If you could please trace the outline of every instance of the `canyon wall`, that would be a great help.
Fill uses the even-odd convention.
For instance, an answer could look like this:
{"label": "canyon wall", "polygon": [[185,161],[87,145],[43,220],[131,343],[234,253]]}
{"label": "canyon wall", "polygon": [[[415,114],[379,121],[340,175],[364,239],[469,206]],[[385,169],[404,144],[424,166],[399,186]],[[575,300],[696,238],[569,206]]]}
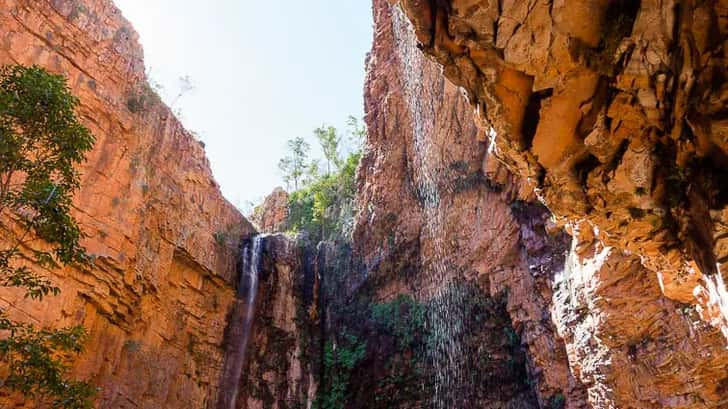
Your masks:
{"label": "canyon wall", "polygon": [[[728,353],[717,293],[711,286],[725,261],[725,106],[724,43],[728,13],[721,1],[564,2],[560,1],[400,1],[374,0],[375,39],[367,64],[365,101],[368,141],[358,174],[358,213],[352,243],[307,243],[303,237],[266,236],[252,337],[238,388],[236,408],[307,408],[339,379],[328,372],[336,350],[362,353],[351,371],[341,369],[352,408],[422,407],[603,408],[721,408],[728,405]],[[75,214],[87,236],[82,242],[94,259],[92,267],[44,271],[63,291],[41,303],[24,300],[21,292],[0,288],[0,305],[14,317],[41,326],[83,325],[91,335],[85,351],[73,365],[73,375],[99,386],[98,408],[214,408],[227,346],[235,345],[228,322],[237,284],[239,248],[256,230],[221,196],[200,143],[185,130],[147,84],[138,37],[110,0],[0,0],[0,63],[37,64],[65,76],[81,102],[80,115],[98,141],[83,168],[83,186],[75,198]],[[286,219],[286,194],[278,190],[258,216],[262,231],[276,231]],[[0,396],[0,407],[34,407],[15,396]]]}
{"label": "canyon wall", "polygon": [[472,280],[492,296],[508,292],[507,309],[514,328],[528,352],[529,382],[534,383],[542,407],[565,396],[572,402],[585,402],[585,389],[569,372],[566,350],[549,316],[552,293],[551,280],[562,267],[568,244],[567,238],[549,223],[547,211],[532,203],[535,199],[527,186],[511,174],[489,153],[487,135],[478,130],[466,98],[459,89],[445,79],[439,66],[425,58],[417,48],[413,30],[402,12],[385,1],[375,1],[375,40],[369,63],[365,95],[369,145],[359,170],[359,217],[353,241],[375,279],[395,285],[383,294],[404,290],[426,296],[436,293],[451,279]]}
{"label": "canyon wall", "polygon": [[638,254],[643,265],[656,273],[663,293],[672,300],[697,305],[702,319],[728,334],[727,296],[721,287],[720,271],[726,260],[726,186],[726,101],[728,97],[725,45],[728,40],[728,7],[724,1],[663,0],[649,1],[493,1],[467,0],[435,1],[404,0],[399,2],[413,23],[420,48],[443,66],[444,75],[467,92],[479,125],[491,135],[494,154],[527,182],[562,223],[588,223],[603,243]]}
{"label": "canyon wall", "polygon": [[[593,21],[584,17],[592,3],[569,6],[539,2],[436,2],[402,1],[402,9],[384,0],[374,2],[376,32],[365,92],[369,146],[359,171],[359,216],[354,242],[373,279],[382,283],[382,298],[402,292],[436,294],[453,276],[475,281],[492,295],[508,291],[507,311],[528,355],[529,382],[537,393],[540,407],[647,408],[717,408],[726,406],[728,354],[715,294],[706,296],[714,271],[701,278],[698,258],[690,249],[697,233],[721,237],[718,203],[709,198],[701,204],[715,219],[712,225],[692,225],[702,230],[685,235],[685,202],[679,200],[668,206],[659,180],[641,180],[653,162],[640,159],[645,152],[655,160],[670,161],[652,148],[639,147],[616,106],[607,112],[604,95],[598,102],[577,94],[592,89],[577,81],[588,75],[560,67],[573,65],[580,42],[561,38],[565,29],[551,29],[549,18],[582,30],[592,30]],[[704,163],[720,157],[714,146],[692,171],[714,179],[703,186],[713,199],[720,196],[720,171]],[[600,71],[595,77],[610,101],[623,100],[634,108],[646,92],[629,99]],[[649,31],[646,22],[657,8],[669,15],[673,7],[643,2],[634,27]],[[712,24],[725,16],[718,4],[709,2],[690,12]],[[614,149],[588,166],[572,168],[588,155],[585,151],[613,143]],[[583,136],[567,140],[588,145],[582,151],[566,143],[560,132],[567,133],[573,118]],[[519,55],[544,77],[521,74],[508,58]],[[726,85],[715,80],[696,95],[712,102]],[[574,187],[572,182],[595,183],[597,173],[604,189],[617,189],[618,193]],[[564,150],[548,169],[533,161]],[[643,226],[652,212],[670,220]],[[628,142],[605,142],[605,128]],[[660,94],[669,105],[679,104],[680,96]],[[709,74],[719,77],[717,63],[710,63]],[[719,46],[703,36],[697,44]],[[631,125],[648,123],[630,116]],[[495,38],[494,29],[511,33]],[[696,188],[686,188],[679,196],[691,194]],[[683,284],[672,281],[679,270]],[[625,185],[646,182],[630,191]],[[625,3],[613,10],[630,11]],[[512,138],[531,140],[516,145]],[[513,31],[523,34],[509,41]],[[624,24],[632,19],[614,17]],[[508,44],[507,49],[487,43]],[[722,54],[711,51],[705,59]],[[722,260],[716,246],[714,259]],[[630,201],[643,200],[642,208]],[[598,199],[602,207],[586,200]],[[507,121],[521,121],[506,128]]]}
{"label": "canyon wall", "polygon": [[[310,408],[317,394],[321,354],[321,348],[316,340],[320,338],[319,308],[316,297],[318,283],[314,269],[315,252],[308,243],[300,238],[278,234],[264,237],[263,254],[255,317],[250,344],[247,353],[248,357],[238,389],[237,409],[289,409]],[[226,343],[233,343],[237,341],[226,334]]]}
{"label": "canyon wall", "polygon": [[[239,241],[254,230],[232,205],[223,198],[211,174],[203,146],[190,135],[146,83],[142,52],[137,35],[110,0],[1,0],[0,9],[0,64],[36,64],[67,77],[72,92],[80,98],[80,117],[98,140],[82,170],[82,187],[75,197],[75,214],[88,237],[82,241],[94,261],[89,269],[68,268],[43,272],[61,288],[61,295],[36,302],[24,300],[21,292],[0,288],[0,303],[16,318],[42,326],[84,325],[90,335],[85,351],[73,366],[73,375],[99,386],[98,408],[201,408],[215,397],[223,356],[222,344],[227,312],[233,299]],[[34,407],[7,396],[0,403],[4,407]]]}

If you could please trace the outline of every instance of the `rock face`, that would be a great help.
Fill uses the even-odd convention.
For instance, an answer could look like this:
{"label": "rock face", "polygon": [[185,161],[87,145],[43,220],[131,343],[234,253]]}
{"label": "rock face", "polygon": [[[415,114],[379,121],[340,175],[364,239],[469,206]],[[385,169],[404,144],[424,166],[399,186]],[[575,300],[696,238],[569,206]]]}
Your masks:
{"label": "rock face", "polygon": [[[270,409],[285,409],[310,408],[316,395],[318,384],[318,372],[321,350],[315,342],[319,332],[318,307],[315,297],[317,281],[313,271],[313,256],[297,238],[290,238],[283,235],[266,236],[263,252],[257,310],[244,375],[239,386],[239,395],[236,408],[241,409],[265,408]],[[226,337],[226,342],[236,342],[231,337]]]}
{"label": "rock face", "polygon": [[[578,186],[574,195],[569,183],[603,183],[602,189],[615,189],[628,178],[643,179],[656,164],[641,158],[635,135],[616,124],[628,120],[606,110],[623,90],[610,83],[612,77],[600,72],[597,76],[597,91],[609,95],[595,97],[582,82],[588,75],[563,69],[560,64],[573,64],[579,41],[563,38],[565,30],[556,30],[549,9],[578,14],[559,17],[559,24],[584,23],[573,30],[590,31],[594,23],[575,7],[545,2],[506,2],[499,6],[485,2],[400,2],[414,26],[413,31],[398,8],[383,0],[374,2],[376,31],[365,93],[369,143],[359,174],[359,218],[353,241],[373,279],[383,283],[380,297],[392,297],[400,292],[435,294],[450,280],[459,277],[474,281],[493,295],[508,290],[507,312],[529,356],[528,370],[541,407],[596,408],[725,407],[727,354],[719,323],[720,313],[705,318],[709,301],[696,308],[691,288],[681,303],[667,280],[674,262],[681,267],[692,260],[684,235],[674,234],[672,247],[665,245],[667,226],[644,228],[640,223],[651,211],[678,219],[655,194],[660,189],[655,170],[644,194],[612,194]],[[576,158],[574,143],[587,145],[600,134],[593,129],[600,122],[610,134],[624,132],[612,153],[620,157],[600,156],[585,169]],[[568,225],[572,238],[561,231],[547,210],[535,201],[534,190],[558,216],[581,223]],[[538,73],[522,73],[523,66],[501,61],[520,54]],[[561,139],[575,114],[578,133],[590,130],[584,136]],[[643,196],[652,200],[643,213],[629,207]],[[519,147],[512,141],[522,129],[531,141]],[[636,21],[648,17],[651,5],[643,2]],[[509,28],[520,37],[487,34]],[[467,100],[443,76],[465,88]],[[426,60],[416,47],[417,42],[436,62]],[[663,162],[652,146],[646,152]],[[488,41],[509,44],[509,48],[489,45]],[[548,29],[546,40],[534,34]],[[703,232],[721,228],[718,221]],[[674,94],[660,97],[673,104]],[[573,112],[566,108],[574,101],[579,102]],[[636,116],[630,124],[647,124]],[[587,201],[599,197],[603,207]],[[473,116],[468,100],[478,108]],[[697,283],[698,268],[690,272]],[[653,272],[660,265],[661,277]],[[570,46],[564,52],[560,41]],[[639,104],[637,95],[629,103]]]}
{"label": "rock face", "polygon": [[486,135],[478,132],[467,101],[457,88],[446,81],[439,67],[426,59],[416,48],[414,33],[404,15],[385,1],[376,1],[374,6],[376,29],[374,47],[370,57],[365,95],[369,145],[359,170],[359,217],[353,241],[373,279],[382,282],[382,297],[393,297],[402,291],[428,297],[439,292],[452,280],[466,279],[475,281],[493,297],[508,291],[507,309],[515,330],[529,352],[529,377],[533,379],[542,405],[567,397],[576,407],[586,400],[584,387],[570,374],[565,349],[548,315],[552,295],[551,280],[562,267],[568,245],[562,233],[552,237],[545,232],[549,215],[526,202],[532,195],[493,158],[489,158]]}
{"label": "rock face", "polygon": [[727,405],[728,357],[723,336],[717,329],[702,321],[694,306],[670,300],[662,294],[655,275],[640,264],[639,258],[605,246],[588,230],[575,232],[573,244],[563,274],[558,277],[554,297],[553,318],[566,342],[572,370],[588,388],[589,400],[594,408],[723,408]]}
{"label": "rock face", "polygon": [[259,232],[270,233],[281,232],[285,230],[289,211],[289,195],[283,188],[277,187],[264,200],[262,204],[255,208],[251,217],[251,221],[256,227]]}
{"label": "rock face", "polygon": [[[142,54],[136,34],[110,0],[1,0],[0,5],[0,64],[36,64],[66,76],[73,93],[81,98],[81,118],[98,140],[83,169],[82,187],[75,197],[76,215],[87,238],[82,242],[94,259],[93,268],[83,271],[72,268],[44,272],[62,289],[61,296],[47,298],[41,303],[25,301],[20,293],[4,288],[0,289],[0,303],[17,319],[26,319],[40,326],[84,325],[91,337],[74,367],[73,374],[100,387],[97,408],[201,408],[215,396],[222,360],[222,345],[226,315],[235,293],[231,284],[236,278],[236,262],[240,237],[250,234],[254,229],[222,196],[213,178],[203,149],[146,86]],[[11,404],[3,400],[0,406],[7,407]]]}
{"label": "rock face", "polygon": [[[343,384],[352,408],[488,407],[537,408],[722,408],[728,406],[728,355],[716,277],[727,256],[725,173],[726,146],[724,45],[728,11],[721,1],[587,1],[402,1],[374,0],[375,40],[369,60],[365,98],[369,135],[358,178],[358,217],[351,247],[340,243],[308,244],[280,235],[266,236],[250,345],[237,388],[236,408],[310,408],[316,398]],[[67,76],[73,92],[81,98],[81,116],[98,140],[83,169],[83,185],[76,197],[76,215],[88,236],[83,243],[94,257],[93,268],[45,271],[63,291],[37,304],[6,288],[0,289],[0,305],[14,317],[43,326],[84,325],[92,337],[72,372],[100,387],[98,408],[214,408],[219,398],[224,352],[236,344],[233,321],[240,247],[256,230],[220,195],[202,148],[148,87],[136,34],[109,0],[0,0],[0,63],[38,64]],[[263,231],[279,230],[287,217],[287,195],[277,189],[255,221]],[[14,396],[0,396],[0,407],[33,407]],[[352,363],[336,361],[346,351]]]}
{"label": "rock face", "polygon": [[728,257],[725,244],[726,186],[726,99],[728,95],[725,46],[728,29],[728,9],[724,1],[587,1],[583,2],[454,0],[432,2],[405,0],[399,2],[413,23],[421,49],[444,67],[445,76],[468,93],[478,124],[492,136],[494,154],[525,179],[554,214],[568,222],[589,221],[603,243],[638,254],[645,266],[657,273],[663,293],[675,301],[698,304],[703,319],[728,333],[727,314],[717,291],[710,291]]}

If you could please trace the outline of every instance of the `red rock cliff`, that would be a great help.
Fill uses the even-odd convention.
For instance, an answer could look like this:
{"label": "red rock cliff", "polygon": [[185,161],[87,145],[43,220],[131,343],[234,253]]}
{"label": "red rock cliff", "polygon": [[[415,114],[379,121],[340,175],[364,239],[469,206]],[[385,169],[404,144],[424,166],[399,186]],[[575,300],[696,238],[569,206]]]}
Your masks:
{"label": "red rock cliff", "polygon": [[222,359],[222,341],[226,315],[234,293],[230,282],[235,278],[238,238],[254,230],[232,205],[223,198],[212,175],[203,149],[146,86],[142,53],[136,33],[110,0],[1,0],[0,9],[0,64],[36,64],[66,76],[73,93],[81,98],[80,115],[98,140],[83,169],[83,184],[75,199],[76,215],[87,238],[82,242],[94,259],[93,269],[81,271],[72,268],[45,272],[62,288],[61,296],[48,298],[41,303],[24,301],[18,292],[0,288],[0,301],[15,316],[40,325],[83,325],[91,335],[85,351],[74,367],[74,374],[100,387],[98,408],[200,408],[215,396]]}
{"label": "red rock cliff", "polygon": [[[585,59],[597,58],[588,51],[587,33],[601,25],[603,11],[593,2],[566,5],[562,2],[402,1],[413,28],[393,1],[374,1],[376,31],[365,93],[370,145],[360,167],[359,190],[360,215],[354,241],[375,278],[391,284],[389,292],[436,292],[443,281],[432,280],[432,269],[446,271],[434,277],[459,276],[474,280],[493,294],[508,289],[508,313],[529,354],[529,369],[541,407],[596,408],[718,408],[726,406],[728,358],[718,312],[692,296],[701,269],[684,267],[697,257],[689,249],[690,236],[657,234],[668,227],[640,225],[665,204],[656,198],[661,181],[644,181],[642,171],[652,172],[653,162],[639,160],[641,153],[657,159],[658,153],[638,147],[638,138],[630,129],[648,124],[641,116],[625,118],[626,112],[650,113],[640,106],[651,92],[635,90],[654,82],[633,80],[613,84],[606,73],[593,74]],[[645,42],[655,27],[647,23],[676,11],[671,5],[643,2],[634,17],[611,17],[634,25],[631,58],[632,78],[643,70],[635,68],[661,44]],[[701,6],[683,4],[677,19],[702,17],[717,30],[725,14],[719,2]],[[556,214],[573,222],[566,237],[531,194],[535,191]],[[708,56],[722,57],[718,43],[696,34],[684,47],[703,47]],[[714,81],[699,93],[709,105],[725,86]],[[626,183],[648,183],[641,194],[617,194]],[[609,153],[593,150],[621,132],[620,141]],[[721,238],[721,222],[716,218],[703,232]],[[692,278],[672,285],[669,276],[678,270]],[[599,159],[584,170],[580,164],[587,151]],[[704,63],[714,68],[690,71],[697,75],[716,75],[716,63]],[[656,93],[674,109],[681,97]],[[681,20],[684,28],[674,33],[705,30]],[[583,84],[591,75],[596,77],[594,90]],[[465,89],[464,97],[444,76]],[[592,95],[605,86],[609,97]],[[668,240],[683,243],[674,247],[661,247]],[[626,4],[616,2],[620,12],[630,12]],[[713,115],[714,108],[692,115]],[[691,281],[684,298],[677,294]],[[632,200],[649,200],[642,208]],[[715,180],[705,187],[717,191]],[[719,246],[713,253],[721,261]],[[624,104],[607,108],[621,99]]]}
{"label": "red rock cliff", "polygon": [[723,0],[700,2],[690,0],[650,1],[506,1],[456,0],[434,1],[404,0],[399,2],[413,23],[421,49],[442,65],[446,76],[465,90],[476,111],[476,120],[493,138],[495,155],[530,184],[555,215],[570,223],[587,222],[603,243],[640,255],[642,264],[657,274],[664,295],[679,302],[697,304],[702,318],[728,334],[728,313],[714,284],[727,259],[725,167],[728,151],[726,144],[726,42],[728,30],[728,7]]}

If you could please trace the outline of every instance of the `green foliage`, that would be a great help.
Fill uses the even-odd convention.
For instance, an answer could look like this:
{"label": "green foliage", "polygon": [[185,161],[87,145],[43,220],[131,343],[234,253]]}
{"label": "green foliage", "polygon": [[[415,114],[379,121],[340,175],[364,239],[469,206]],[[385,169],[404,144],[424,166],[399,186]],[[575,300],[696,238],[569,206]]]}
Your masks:
{"label": "green foliage", "polygon": [[517,348],[521,345],[521,341],[519,336],[518,335],[513,329],[512,327],[508,327],[504,328],[504,334],[505,334],[508,345],[512,348]]}
{"label": "green foliage", "polygon": [[423,305],[418,303],[409,295],[401,294],[391,302],[379,304],[374,304],[371,309],[372,313],[372,319],[377,326],[382,330],[394,336],[397,340],[400,349],[415,348],[421,340],[425,330],[426,311]]}
{"label": "green foliage", "polygon": [[68,368],[67,362],[76,354],[80,353],[86,336],[82,327],[74,327],[57,330],[37,330],[29,325],[14,322],[4,317],[0,317],[0,330],[9,332],[10,336],[0,340],[0,355],[11,358],[19,364],[10,363],[8,376],[4,379],[4,387],[20,392],[26,396],[42,400],[49,396],[51,406],[55,408],[91,408],[90,398],[95,394],[94,388],[83,382],[65,380],[63,374]]}
{"label": "green foliage", "polygon": [[550,400],[549,405],[549,409],[563,409],[565,406],[565,398],[563,394],[561,393],[557,393],[557,394],[551,397]]}
{"label": "green foliage", "polygon": [[[344,159],[340,159],[338,155],[339,143],[341,139],[334,127],[320,128],[315,131],[321,143],[328,162],[335,165],[336,171],[322,175],[318,174],[315,162],[308,165],[308,179],[306,184],[289,195],[289,206],[288,229],[295,232],[305,231],[309,233],[314,241],[330,239],[345,236],[345,232],[350,228],[353,218],[353,203],[356,192],[356,170],[362,154],[358,149],[351,153]],[[296,154],[292,147],[292,155],[281,160],[287,164]]]}
{"label": "green foliage", "polygon": [[222,231],[218,231],[213,234],[215,241],[218,246],[225,246],[227,243],[228,239],[228,235],[226,232]]}
{"label": "green foliage", "polygon": [[349,136],[349,142],[353,148],[353,151],[361,151],[362,145],[366,138],[367,134],[366,126],[362,123],[354,116],[350,115],[347,119],[347,132]]}
{"label": "green foliage", "polygon": [[[75,113],[80,100],[70,94],[64,77],[50,74],[40,67],[6,66],[0,69],[0,228],[4,231],[5,247],[0,249],[0,285],[24,288],[26,297],[40,301],[46,295],[57,295],[60,290],[47,279],[25,266],[19,266],[17,260],[28,259],[41,268],[51,268],[62,264],[87,263],[86,251],[79,243],[82,234],[76,221],[70,213],[72,206],[72,194],[80,187],[80,177],[75,167],[85,160],[85,154],[93,147],[94,137],[78,120]],[[2,382],[3,387],[49,403],[54,407],[77,408],[90,407],[89,398],[93,393],[93,389],[84,383],[63,379],[70,356],[80,352],[85,334],[81,327],[56,330],[37,330],[31,326],[11,321],[4,311],[0,311],[0,358],[7,364],[8,376]],[[51,245],[49,250],[36,250],[32,245],[38,238]]]}
{"label": "green foliage", "polygon": [[342,164],[339,152],[339,146],[341,142],[341,137],[335,128],[331,126],[322,126],[322,127],[315,129],[314,132],[320,144],[327,163],[327,175],[330,175],[332,170],[332,165],[337,168]]}
{"label": "green foliage", "polygon": [[309,166],[307,162],[310,149],[310,145],[306,142],[304,138],[298,137],[288,141],[287,145],[289,150],[289,155],[280,160],[278,166],[283,175],[284,180],[290,189],[291,184],[296,191],[301,186],[302,178],[306,173]]}
{"label": "green foliage", "polygon": [[352,372],[357,365],[362,361],[366,354],[367,345],[366,341],[361,341],[356,336],[343,332],[338,342],[333,341],[327,342],[324,348],[324,373],[326,384],[321,388],[314,404],[314,408],[321,409],[344,409],[347,399],[347,393]]}
{"label": "green foliage", "polygon": [[161,86],[150,80],[148,80],[141,85],[135,90],[128,95],[126,104],[129,111],[135,114],[143,113],[149,110],[154,105],[161,103],[161,98],[159,95],[159,91],[161,90]]}

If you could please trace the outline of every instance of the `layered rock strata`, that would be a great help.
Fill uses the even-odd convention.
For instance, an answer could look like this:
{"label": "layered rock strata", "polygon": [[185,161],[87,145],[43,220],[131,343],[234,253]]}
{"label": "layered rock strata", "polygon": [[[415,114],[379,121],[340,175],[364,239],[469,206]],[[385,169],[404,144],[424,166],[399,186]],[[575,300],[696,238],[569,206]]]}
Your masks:
{"label": "layered rock strata", "polygon": [[359,216],[353,242],[370,270],[371,280],[382,282],[381,297],[390,298],[403,291],[428,297],[442,289],[449,281],[463,278],[475,281],[494,297],[508,291],[507,308],[514,326],[529,354],[529,368],[542,406],[564,394],[571,402],[586,402],[585,388],[571,375],[564,346],[548,313],[552,295],[551,279],[561,270],[568,244],[564,235],[549,236],[545,231],[549,224],[548,214],[529,203],[533,194],[493,158],[487,158],[489,145],[485,134],[478,131],[466,99],[458,89],[447,81],[436,64],[426,59],[417,49],[413,31],[401,11],[384,1],[376,1],[374,7],[376,27],[374,47],[369,59],[367,84],[365,89],[366,117],[369,131],[368,144],[359,172]]}
{"label": "layered rock strata", "polygon": [[413,23],[420,48],[443,66],[445,76],[466,91],[480,126],[493,140],[493,152],[508,168],[525,179],[554,214],[568,222],[589,221],[605,244],[638,254],[644,266],[657,273],[662,292],[672,300],[697,304],[704,320],[727,331],[725,302],[713,288],[728,256],[725,245],[726,173],[726,99],[728,95],[725,46],[728,29],[728,8],[723,1],[696,2],[691,0],[651,1],[496,1],[464,0],[436,1],[403,0],[399,3]]}
{"label": "layered rock strata", "polygon": [[[96,404],[98,408],[200,408],[215,397],[222,359],[222,345],[227,311],[233,299],[239,240],[254,231],[234,207],[223,198],[212,176],[203,147],[187,132],[146,83],[142,54],[137,35],[110,0],[1,0],[0,9],[0,64],[36,64],[67,77],[72,92],[80,98],[80,117],[96,138],[96,145],[82,169],[82,187],[75,197],[75,215],[87,236],[82,243],[94,260],[90,269],[67,268],[42,272],[61,288],[61,296],[45,298],[41,303],[23,299],[22,293],[5,288],[0,289],[0,303],[14,317],[42,326],[84,325],[90,337],[85,350],[74,365],[72,375],[87,380],[100,388]],[[15,400],[0,403],[4,407],[34,407]]]}
{"label": "layered rock strata", "polygon": [[[415,29],[409,28],[400,11],[389,2],[377,1],[375,5],[376,32],[365,93],[370,146],[363,159],[359,181],[360,215],[354,241],[375,280],[394,283],[382,295],[391,296],[404,288],[411,292],[437,292],[441,283],[452,276],[473,279],[493,294],[508,289],[508,309],[513,325],[529,352],[530,370],[541,408],[560,403],[569,408],[724,407],[727,355],[719,325],[705,324],[706,303],[695,308],[692,287],[684,302],[672,300],[663,274],[655,275],[647,251],[629,254],[630,247],[605,239],[594,209],[577,217],[579,208],[562,182],[538,185],[549,180],[530,177],[506,155],[500,141],[513,133],[504,133],[494,122],[506,123],[513,101],[499,102],[496,97],[520,99],[514,81],[521,75],[504,63],[489,77],[477,69],[462,71],[478,76],[482,89],[492,90],[487,105],[493,121],[485,123],[483,105],[473,118],[469,103],[484,104],[466,82],[453,81],[465,88],[467,99],[441,78],[454,79],[454,63],[483,56],[472,51],[461,58],[448,59],[441,70],[436,62],[442,62],[435,49],[459,32],[469,46],[488,46],[476,33],[422,10],[433,10],[451,17],[457,12],[494,30],[511,23],[506,17],[498,24],[488,24],[487,13],[522,6],[528,15],[539,12],[543,2],[505,3],[500,8],[478,1],[455,5],[444,2],[401,2]],[[564,86],[542,94],[543,106],[531,107],[550,123],[567,123],[562,114],[543,114],[559,104],[551,97],[584,88]],[[531,192],[543,199],[556,214],[585,222],[569,229],[574,238],[566,236]],[[629,162],[636,173],[647,168],[630,160],[615,161],[610,178]],[[667,259],[678,253],[686,263],[690,254],[676,247],[659,253]],[[553,137],[542,144],[542,149],[557,149],[560,142],[554,130],[547,133]],[[430,31],[443,34],[429,39],[419,21],[435,21]],[[645,235],[644,246],[660,246],[661,236]],[[629,202],[609,203],[621,213],[630,213]],[[632,220],[621,227],[633,234],[641,228]],[[543,48],[529,44],[521,52],[546,53]],[[425,52],[436,55],[433,63],[417,51],[417,42]],[[581,118],[596,108],[590,103],[582,106]],[[523,92],[539,95],[534,81]],[[557,63],[559,55],[543,54]],[[504,58],[495,51],[485,56]],[[530,132],[542,126],[537,120]],[[532,162],[519,162],[529,169]],[[522,149],[520,154],[535,156]]]}

